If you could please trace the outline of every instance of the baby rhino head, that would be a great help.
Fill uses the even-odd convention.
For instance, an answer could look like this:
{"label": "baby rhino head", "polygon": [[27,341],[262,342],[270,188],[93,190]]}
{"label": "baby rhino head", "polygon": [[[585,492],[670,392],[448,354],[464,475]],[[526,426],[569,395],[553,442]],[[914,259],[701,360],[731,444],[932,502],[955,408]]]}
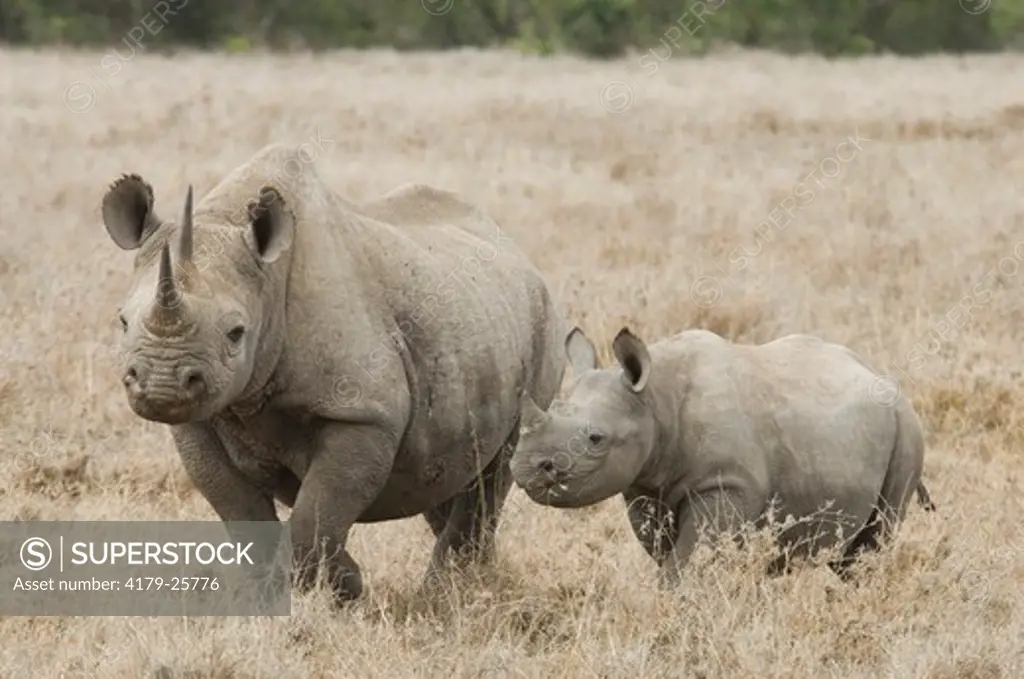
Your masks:
{"label": "baby rhino head", "polygon": [[238,218],[214,217],[211,211],[194,219],[190,186],[180,222],[162,221],[153,210],[153,189],[137,175],[126,175],[115,182],[104,196],[101,213],[110,238],[124,250],[138,250],[129,289],[119,315],[123,330],[121,345],[123,381],[129,405],[139,417],[172,425],[207,419],[235,401],[254,381],[262,378],[258,352],[279,351],[268,338],[273,336],[274,316],[283,314],[283,286],[276,285],[271,265],[291,248],[293,221],[276,190],[265,186],[258,198],[241,207]]}
{"label": "baby rhino head", "polygon": [[645,344],[624,327],[613,340],[613,351],[619,365],[600,370],[594,346],[579,328],[574,328],[566,338],[566,349],[576,382],[567,401],[555,401],[546,413],[525,393],[523,397],[519,443],[511,461],[513,478],[532,500],[545,505],[568,508],[594,504],[626,490],[637,477],[653,449],[656,431],[652,399],[647,386],[650,369],[650,358]]}

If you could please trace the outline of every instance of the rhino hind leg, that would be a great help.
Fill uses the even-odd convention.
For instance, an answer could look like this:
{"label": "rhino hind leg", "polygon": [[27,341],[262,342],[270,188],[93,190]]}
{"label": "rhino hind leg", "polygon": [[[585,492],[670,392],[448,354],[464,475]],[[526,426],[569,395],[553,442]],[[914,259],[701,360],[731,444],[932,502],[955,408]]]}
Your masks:
{"label": "rhino hind leg", "polygon": [[921,478],[924,448],[920,426],[915,415],[905,402],[897,413],[898,432],[890,463],[872,514],[848,546],[842,557],[830,566],[843,580],[848,580],[850,567],[860,554],[866,551],[877,551],[890,540],[905,516],[908,508],[916,494],[919,504],[927,511],[934,511],[934,506]]}
{"label": "rhino hind leg", "polygon": [[440,537],[447,525],[452,509],[454,502],[454,498],[445,501],[423,513],[423,515],[436,538]]}
{"label": "rhino hind leg", "polygon": [[[844,551],[842,556],[828,564],[835,574],[845,581],[852,580],[852,573],[851,568],[861,554],[866,551],[875,551],[881,548],[887,533],[885,516],[880,516],[878,509],[874,509],[865,524],[853,538]],[[891,515],[891,512],[884,512],[883,514]]]}
{"label": "rhino hind leg", "polygon": [[849,581],[852,577],[851,568],[861,554],[871,551],[878,551],[891,539],[899,522],[903,519],[908,501],[901,496],[894,505],[893,501],[895,493],[887,492],[890,480],[887,475],[886,483],[874,509],[862,528],[856,533],[844,551],[842,556],[828,565],[843,581]]}
{"label": "rhino hind leg", "polygon": [[472,563],[488,563],[494,561],[497,528],[503,506],[513,483],[509,466],[509,461],[518,440],[518,424],[495,456],[478,477],[473,480],[459,494],[423,514],[436,537],[436,541],[427,575],[427,579],[453,563],[462,566]]}

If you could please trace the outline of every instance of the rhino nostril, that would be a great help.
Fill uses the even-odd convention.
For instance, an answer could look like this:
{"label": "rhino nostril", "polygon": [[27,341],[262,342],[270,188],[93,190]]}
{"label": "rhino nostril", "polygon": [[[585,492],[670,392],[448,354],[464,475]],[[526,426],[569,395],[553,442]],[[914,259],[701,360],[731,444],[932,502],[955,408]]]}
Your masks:
{"label": "rhino nostril", "polygon": [[538,468],[542,473],[549,474],[555,474],[555,466],[552,460],[544,460],[538,464]]}
{"label": "rhino nostril", "polygon": [[186,369],[181,376],[181,383],[183,388],[190,393],[194,394],[202,391],[205,387],[205,381],[200,370],[194,369]]}
{"label": "rhino nostril", "polygon": [[126,372],[123,380],[125,384],[130,384],[134,383],[138,381],[138,375],[137,371],[135,367],[129,367]]}

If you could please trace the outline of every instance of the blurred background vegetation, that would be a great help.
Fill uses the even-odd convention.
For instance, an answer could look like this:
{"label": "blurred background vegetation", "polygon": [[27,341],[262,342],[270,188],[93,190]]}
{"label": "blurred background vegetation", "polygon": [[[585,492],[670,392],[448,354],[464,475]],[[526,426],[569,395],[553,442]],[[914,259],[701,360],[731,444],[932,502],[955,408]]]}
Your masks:
{"label": "blurred background vegetation", "polygon": [[399,49],[447,49],[465,46],[505,46],[540,55],[568,51],[599,57],[616,57],[630,48],[701,52],[724,42],[789,52],[810,51],[831,55],[889,52],[901,54],[1019,49],[1024,45],[1024,0],[571,0],[0,0],[0,41],[25,46],[52,44],[162,50],[182,46],[243,52],[255,49],[306,49],[357,48],[386,45]]}

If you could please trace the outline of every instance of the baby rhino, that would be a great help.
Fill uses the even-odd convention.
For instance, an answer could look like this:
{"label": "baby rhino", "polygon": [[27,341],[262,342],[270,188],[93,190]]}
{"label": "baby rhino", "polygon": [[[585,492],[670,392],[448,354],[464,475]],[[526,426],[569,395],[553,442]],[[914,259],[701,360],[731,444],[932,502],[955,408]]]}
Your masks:
{"label": "baby rhino", "polygon": [[[878,549],[903,518],[914,491],[927,510],[934,508],[921,479],[924,449],[921,425],[909,401],[893,389],[879,398],[879,385],[887,383],[849,349],[808,335],[790,335],[762,345],[737,345],[709,331],[690,330],[648,346],[624,327],[612,342],[618,366],[600,369],[594,347],[579,328],[572,329],[564,343],[576,381],[568,401],[556,401],[546,413],[524,396],[522,430],[511,464],[514,481],[537,503],[560,508],[586,507],[621,493],[626,501],[630,524],[645,549],[659,563],[661,584],[674,586],[696,543],[699,529],[710,528],[711,537],[734,532],[746,520],[764,527],[767,510],[774,503],[776,515],[798,519],[781,533],[778,544],[790,555],[807,554],[835,545],[843,557],[830,565],[844,579],[859,549]],[[773,563],[773,572],[785,567],[785,556]]]}

